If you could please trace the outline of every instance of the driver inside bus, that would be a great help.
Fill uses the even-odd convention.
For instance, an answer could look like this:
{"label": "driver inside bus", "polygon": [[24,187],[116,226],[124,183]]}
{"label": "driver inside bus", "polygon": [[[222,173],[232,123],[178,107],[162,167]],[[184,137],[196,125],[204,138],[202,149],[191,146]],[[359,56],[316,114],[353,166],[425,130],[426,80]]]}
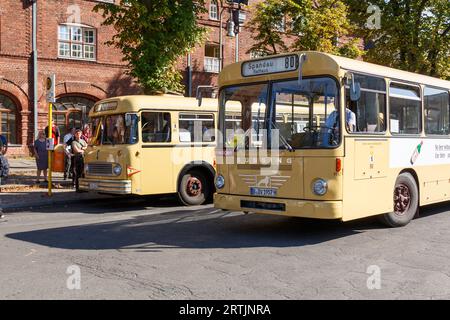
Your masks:
{"label": "driver inside bus", "polygon": [[[324,127],[325,132],[323,135],[323,145],[332,145],[336,144],[334,137],[338,136],[339,128],[339,113],[335,105],[335,109],[331,112],[326,121]],[[345,109],[345,115],[346,127],[349,132],[354,132],[356,129],[356,116],[354,112],[350,110],[348,106]]]}

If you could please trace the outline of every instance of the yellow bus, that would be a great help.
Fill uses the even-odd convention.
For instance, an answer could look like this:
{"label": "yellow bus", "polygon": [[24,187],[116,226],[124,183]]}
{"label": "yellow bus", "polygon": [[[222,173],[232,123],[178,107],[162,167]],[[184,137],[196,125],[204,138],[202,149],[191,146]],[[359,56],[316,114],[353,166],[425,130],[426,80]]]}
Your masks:
{"label": "yellow bus", "polygon": [[89,114],[92,134],[85,157],[84,178],[80,179],[80,190],[112,194],[124,194],[147,195],[176,193],[181,201],[187,205],[198,205],[212,199],[214,188],[215,163],[214,156],[218,104],[217,99],[204,99],[200,108],[196,99],[172,95],[150,96],[124,96],[103,100],[94,105]]}
{"label": "yellow bus", "polygon": [[439,79],[319,52],[300,52],[235,63],[224,68],[219,77],[219,125],[218,146],[216,151],[217,169],[214,200],[215,207],[228,210],[347,221],[378,214],[386,224],[393,227],[406,225],[417,215],[420,206],[450,200],[450,139],[449,100],[450,82]]}

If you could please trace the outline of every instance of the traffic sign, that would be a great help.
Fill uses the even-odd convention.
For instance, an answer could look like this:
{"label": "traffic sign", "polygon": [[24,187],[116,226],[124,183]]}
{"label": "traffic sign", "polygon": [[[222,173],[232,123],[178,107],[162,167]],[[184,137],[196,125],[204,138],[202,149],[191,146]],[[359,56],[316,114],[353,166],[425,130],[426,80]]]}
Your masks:
{"label": "traffic sign", "polygon": [[55,87],[56,78],[55,74],[50,75],[52,76],[47,77],[46,82],[46,92],[47,90],[46,98],[47,102],[51,103],[55,103],[56,102]]}
{"label": "traffic sign", "polygon": [[46,141],[46,150],[51,151],[55,150],[54,149],[54,139],[52,138],[47,138]]}

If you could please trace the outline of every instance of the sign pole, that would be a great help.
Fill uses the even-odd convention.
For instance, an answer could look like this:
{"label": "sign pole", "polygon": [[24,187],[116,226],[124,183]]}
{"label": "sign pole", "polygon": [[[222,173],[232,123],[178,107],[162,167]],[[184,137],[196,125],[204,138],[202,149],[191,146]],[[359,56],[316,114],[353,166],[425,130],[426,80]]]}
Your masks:
{"label": "sign pole", "polygon": [[50,75],[52,76],[47,77],[46,82],[46,86],[47,92],[46,99],[48,103],[48,136],[46,146],[47,144],[48,156],[48,197],[52,196],[52,159],[55,141],[53,140],[52,127],[52,104],[56,102],[55,87],[56,79],[55,74]]}
{"label": "sign pole", "polygon": [[[52,196],[52,150],[49,149],[48,152],[48,197]],[[52,104],[53,103],[49,102],[48,121],[48,136],[51,140],[53,136],[52,133]]]}

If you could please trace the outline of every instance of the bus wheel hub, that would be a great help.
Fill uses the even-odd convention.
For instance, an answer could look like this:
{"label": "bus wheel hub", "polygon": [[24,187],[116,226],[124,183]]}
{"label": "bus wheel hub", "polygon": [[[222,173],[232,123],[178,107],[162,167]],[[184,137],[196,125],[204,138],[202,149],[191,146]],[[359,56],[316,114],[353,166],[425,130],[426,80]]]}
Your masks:
{"label": "bus wheel hub", "polygon": [[397,186],[396,187],[394,191],[394,208],[395,214],[400,215],[401,215],[405,214],[409,207],[411,202],[411,198],[409,189],[406,185],[402,184],[401,184]]}
{"label": "bus wheel hub", "polygon": [[189,196],[198,196],[201,192],[202,188],[202,184],[200,180],[198,178],[194,177],[190,177],[187,183],[187,192]]}

